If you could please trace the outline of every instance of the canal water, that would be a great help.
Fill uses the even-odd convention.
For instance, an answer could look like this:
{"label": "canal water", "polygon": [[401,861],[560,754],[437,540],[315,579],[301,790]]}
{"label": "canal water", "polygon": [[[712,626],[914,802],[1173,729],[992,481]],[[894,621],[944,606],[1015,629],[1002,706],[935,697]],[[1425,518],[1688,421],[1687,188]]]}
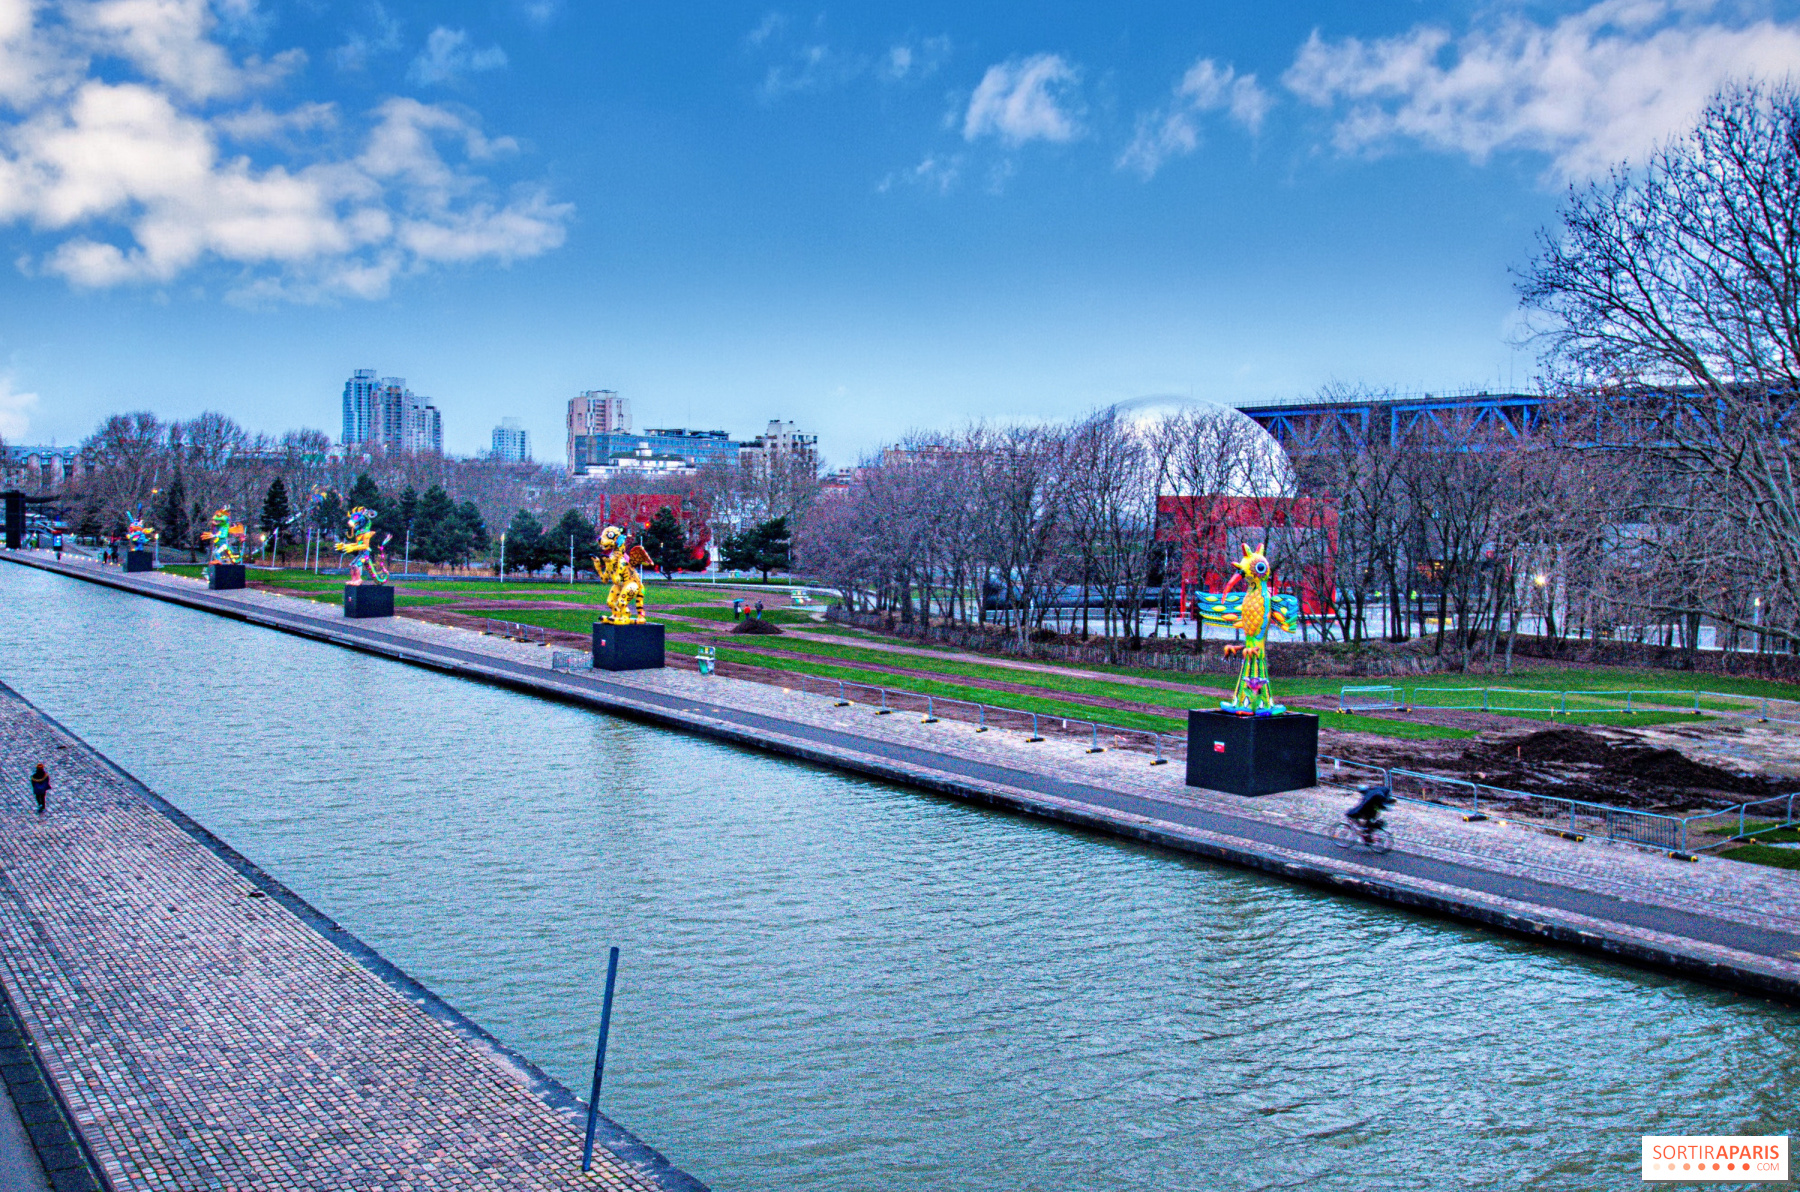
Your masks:
{"label": "canal water", "polygon": [[720,1192],[971,1190],[1066,1192],[1130,1190],[1635,1188],[1642,1133],[1800,1133],[1800,1015],[1765,1002],[533,699],[14,566],[0,567],[0,677],[567,1085],[584,1094],[609,943],[624,951],[603,1108]]}

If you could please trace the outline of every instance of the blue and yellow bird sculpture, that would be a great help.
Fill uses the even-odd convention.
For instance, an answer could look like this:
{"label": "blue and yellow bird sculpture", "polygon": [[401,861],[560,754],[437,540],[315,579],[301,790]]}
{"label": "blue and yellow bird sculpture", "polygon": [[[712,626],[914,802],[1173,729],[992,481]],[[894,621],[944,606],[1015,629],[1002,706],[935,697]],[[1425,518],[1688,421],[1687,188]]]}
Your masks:
{"label": "blue and yellow bird sculpture", "polygon": [[[1274,703],[1269,686],[1265,643],[1271,622],[1292,633],[1300,617],[1299,601],[1291,594],[1274,594],[1271,589],[1271,567],[1264,553],[1266,543],[1255,550],[1243,543],[1243,557],[1233,565],[1236,570],[1223,593],[1196,593],[1196,611],[1203,621],[1242,630],[1245,641],[1224,647],[1226,656],[1241,652],[1243,664],[1231,701],[1221,701],[1221,710],[1242,715],[1271,716],[1286,712],[1285,707]],[[1241,593],[1230,590],[1242,580],[1246,588]]]}

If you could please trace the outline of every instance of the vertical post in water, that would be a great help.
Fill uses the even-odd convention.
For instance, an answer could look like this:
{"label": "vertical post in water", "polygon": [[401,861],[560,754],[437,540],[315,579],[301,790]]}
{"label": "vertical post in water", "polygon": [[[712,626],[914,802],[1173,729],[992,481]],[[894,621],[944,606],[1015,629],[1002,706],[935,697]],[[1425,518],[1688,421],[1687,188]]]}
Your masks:
{"label": "vertical post in water", "polygon": [[591,1085],[581,1168],[585,1172],[590,1170],[598,1116],[597,1104],[602,1082],[619,954],[619,947],[613,946],[610,950],[608,970],[604,995],[602,1018],[599,1032],[593,1076]]}

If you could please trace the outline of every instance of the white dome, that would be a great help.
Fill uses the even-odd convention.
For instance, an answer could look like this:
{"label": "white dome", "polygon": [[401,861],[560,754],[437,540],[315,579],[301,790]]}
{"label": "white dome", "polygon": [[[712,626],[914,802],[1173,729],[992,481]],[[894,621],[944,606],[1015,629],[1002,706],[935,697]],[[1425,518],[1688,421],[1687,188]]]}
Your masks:
{"label": "white dome", "polygon": [[[1292,461],[1276,439],[1246,414],[1226,405],[1174,395],[1151,395],[1118,403],[1111,409],[1165,451],[1171,474],[1163,492],[1175,496],[1206,495],[1270,498],[1291,497],[1297,491]],[[1167,430],[1178,425],[1182,433],[1171,437]]]}

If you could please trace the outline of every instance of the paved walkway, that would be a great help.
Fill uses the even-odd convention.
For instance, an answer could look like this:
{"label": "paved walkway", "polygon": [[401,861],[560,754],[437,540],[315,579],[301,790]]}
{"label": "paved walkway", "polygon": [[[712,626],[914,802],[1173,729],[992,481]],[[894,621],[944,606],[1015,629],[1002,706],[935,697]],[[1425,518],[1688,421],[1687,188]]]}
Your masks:
{"label": "paved walkway", "polygon": [[550,672],[551,650],[403,617],[377,622],[346,622],[335,606],[262,592],[208,593],[200,583],[162,574],[130,578],[132,586],[269,624],[465,673],[874,773],[1315,881],[1345,885],[1400,902],[1552,936],[1570,943],[1758,988],[1800,992],[1800,874],[1705,857],[1693,864],[1627,845],[1565,841],[1526,825],[1492,821],[1470,824],[1445,811],[1403,805],[1393,816],[1399,848],[1385,858],[1333,849],[1323,835],[1346,805],[1345,791],[1325,788],[1249,800],[1187,788],[1179,764],[1151,768],[1147,754],[1124,749],[1089,755],[1085,736],[1027,743],[1020,732],[974,733],[966,722],[921,723],[916,715],[877,716],[868,707],[837,708],[831,698],[675,669],[609,676]]}
{"label": "paved walkway", "polygon": [[[569,1104],[554,1105],[544,1096],[544,1079],[418,989],[403,997],[404,976],[374,971],[354,940],[251,867],[165,814],[151,795],[6,689],[0,690],[0,975],[107,1178],[117,1190],[190,1190],[609,1189],[626,1192],[699,1187],[609,1122],[606,1137],[628,1157],[602,1149],[589,1176],[579,1172],[580,1124]],[[48,761],[56,780],[48,814],[37,815],[23,777],[38,760]]]}

